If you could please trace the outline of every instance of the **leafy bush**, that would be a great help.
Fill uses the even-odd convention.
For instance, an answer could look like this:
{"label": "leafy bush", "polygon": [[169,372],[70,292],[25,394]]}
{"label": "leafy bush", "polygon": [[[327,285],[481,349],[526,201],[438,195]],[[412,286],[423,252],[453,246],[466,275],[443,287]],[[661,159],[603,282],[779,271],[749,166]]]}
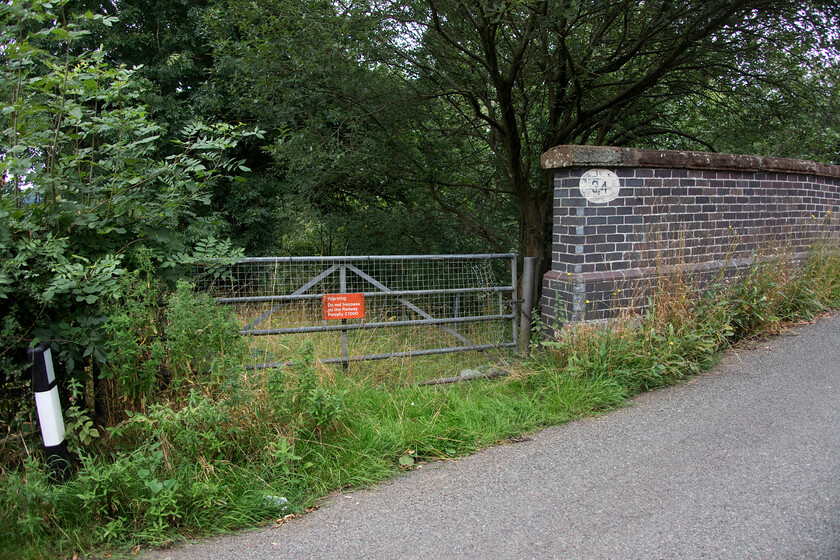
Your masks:
{"label": "leafy bush", "polygon": [[[146,86],[130,69],[108,65],[104,51],[79,48],[92,21],[111,26],[114,18],[89,13],[77,17],[65,12],[65,2],[28,1],[0,3],[0,37],[4,62],[0,70],[0,125],[8,141],[0,158],[0,292],[0,353],[6,358],[15,349],[40,340],[53,340],[55,358],[81,379],[86,363],[106,361],[105,307],[121,297],[125,275],[146,260],[154,264],[156,275],[165,276],[177,268],[177,256],[190,253],[197,240],[217,232],[219,226],[208,209],[212,182],[238,172],[240,164],[223,156],[243,138],[262,133],[228,125],[189,124],[178,139],[162,138],[163,130],[150,120],[139,99]],[[138,373],[139,378],[152,375],[147,371]]]}
{"label": "leafy bush", "polygon": [[216,387],[237,381],[230,379],[240,376],[248,347],[238,332],[240,327],[233,318],[229,309],[222,309],[205,294],[196,294],[189,283],[179,281],[176,292],[168,298],[166,341],[169,359],[170,382],[177,386],[186,381],[199,379],[203,376],[209,376],[206,382]]}
{"label": "leafy bush", "polygon": [[[130,286],[131,295],[113,306],[105,325],[109,337],[108,342],[109,361],[103,366],[102,379],[112,380],[115,386],[114,394],[109,396],[111,401],[119,399],[128,410],[144,410],[147,403],[155,401],[160,393],[171,398],[182,388],[201,384],[207,391],[224,389],[228,384],[235,384],[242,373],[247,347],[238,332],[239,327],[227,311],[222,309],[205,295],[197,294],[190,283],[180,281],[174,294],[165,295],[161,286],[156,284],[151,275],[137,271]],[[116,402],[108,402],[108,409],[119,409]]]}
{"label": "leafy bush", "polygon": [[154,396],[154,392],[166,365],[165,326],[165,311],[160,304],[163,294],[162,286],[151,276],[148,265],[142,270],[124,277],[122,290],[126,297],[121,298],[110,306],[108,317],[104,327],[108,337],[107,341],[108,361],[103,367],[100,378],[113,380],[118,395],[127,401],[127,406],[143,408],[147,399]]}
{"label": "leafy bush", "polygon": [[[295,367],[284,370],[245,372],[248,349],[228,311],[183,281],[173,293],[166,293],[144,269],[126,274],[122,280],[122,299],[110,306],[104,329],[111,337],[107,348],[110,358],[99,375],[105,384],[108,410],[119,411],[110,418],[114,425],[100,434],[83,405],[82,387],[76,380],[70,383],[74,399],[66,410],[68,441],[77,461],[76,477],[61,487],[49,487],[36,459],[37,453],[24,459],[27,476],[9,473],[3,479],[20,495],[0,497],[0,521],[14,517],[26,525],[26,539],[16,537],[10,543],[22,550],[30,542],[59,539],[66,546],[128,546],[135,542],[160,543],[170,539],[177,530],[236,527],[278,512],[281,505],[265,496],[294,496],[302,494],[301,469],[312,466],[298,454],[299,439],[319,438],[335,428],[343,413],[345,392],[328,387],[314,363],[311,350],[305,350]],[[217,518],[220,508],[230,512],[221,520]]]}
{"label": "leafy bush", "polygon": [[[120,412],[110,420],[126,419],[101,434],[84,407],[81,383],[70,380],[71,401],[65,412],[68,444],[77,461],[77,475],[62,487],[49,487],[35,452],[22,459],[27,474],[3,473],[4,486],[17,492],[15,496],[0,495],[0,521],[21,519],[12,525],[18,533],[5,544],[13,548],[58,538],[65,545],[94,543],[127,545],[135,541],[162,542],[178,526],[196,527],[218,525],[211,508],[235,507],[240,513],[225,522],[235,526],[271,514],[277,507],[264,502],[264,477],[283,483],[295,479],[296,458],[284,436],[295,431],[282,422],[289,420],[292,407],[285,391],[269,397],[262,374],[246,380],[244,364],[248,350],[227,311],[183,282],[169,295],[138,271],[123,278],[125,297],[111,307],[105,331],[113,335],[108,351],[112,359],[104,366],[101,377],[109,386],[107,408]],[[313,378],[305,386],[320,398],[330,398]]]}
{"label": "leafy bush", "polygon": [[23,468],[17,471],[7,471],[2,474],[3,490],[0,495],[0,558],[20,558],[20,552],[30,547],[36,548],[44,543],[48,536],[48,527],[54,511],[55,490],[48,483],[47,477],[41,469],[39,462],[35,457],[29,457],[24,462]]}
{"label": "leafy bush", "polygon": [[290,415],[289,420],[294,424],[304,429],[317,431],[328,426],[339,419],[340,415],[343,411],[342,401],[344,393],[331,391],[319,383],[314,365],[313,350],[311,345],[304,345],[301,351],[301,358],[294,363],[293,371],[296,375],[290,379],[291,385],[279,390],[275,382],[272,394],[275,399],[283,402]]}

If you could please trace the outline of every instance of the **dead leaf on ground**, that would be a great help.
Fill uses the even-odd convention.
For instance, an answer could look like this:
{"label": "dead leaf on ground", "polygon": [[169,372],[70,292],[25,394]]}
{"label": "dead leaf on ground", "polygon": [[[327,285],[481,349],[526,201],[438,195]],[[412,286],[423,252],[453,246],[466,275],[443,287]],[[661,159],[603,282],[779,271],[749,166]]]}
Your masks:
{"label": "dead leaf on ground", "polygon": [[280,525],[281,525],[292,519],[299,517],[300,517],[300,514],[289,514],[287,515],[282,517],[275,520],[275,524]]}

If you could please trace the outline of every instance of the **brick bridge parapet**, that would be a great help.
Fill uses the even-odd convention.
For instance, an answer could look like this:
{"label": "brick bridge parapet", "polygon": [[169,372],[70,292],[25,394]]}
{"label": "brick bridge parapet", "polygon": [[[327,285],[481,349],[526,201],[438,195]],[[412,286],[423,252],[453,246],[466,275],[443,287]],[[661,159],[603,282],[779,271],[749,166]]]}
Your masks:
{"label": "brick bridge parapet", "polygon": [[592,146],[558,146],[542,154],[542,167],[554,170],[554,204],[551,270],[543,276],[542,319],[549,328],[567,322],[599,320],[614,316],[617,310],[638,306],[639,284],[676,269],[710,276],[722,270],[735,270],[752,262],[756,256],[782,247],[793,255],[803,254],[819,235],[837,233],[839,221],[831,218],[840,211],[840,166],[792,159],[684,151],[668,151]]}

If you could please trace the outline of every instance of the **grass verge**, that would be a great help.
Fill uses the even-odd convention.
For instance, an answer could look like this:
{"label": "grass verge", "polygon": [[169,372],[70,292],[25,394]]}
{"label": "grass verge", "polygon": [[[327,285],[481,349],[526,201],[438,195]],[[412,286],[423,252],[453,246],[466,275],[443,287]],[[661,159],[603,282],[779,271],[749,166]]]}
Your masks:
{"label": "grass verge", "polygon": [[[212,322],[226,350],[197,370],[187,354],[200,340],[184,345],[183,356],[170,356],[165,387],[149,371],[141,378],[131,377],[143,348],[121,356],[131,362],[122,370],[111,372],[113,400],[125,411],[113,425],[93,435],[84,407],[70,404],[71,442],[78,460],[74,479],[63,485],[50,484],[34,440],[8,431],[3,455],[17,460],[4,460],[0,496],[0,557],[31,559],[119,552],[266,523],[293,512],[302,512],[331,491],[368,485],[414,467],[418,462],[457,457],[535,429],[616,408],[638,392],[672,383],[712,365],[722,349],[738,339],[771,333],[790,323],[808,320],[840,303],[840,254],[831,248],[816,248],[803,263],[780,257],[753,266],[735,282],[714,284],[699,293],[690,278],[667,279],[653,291],[644,314],[599,326],[580,325],[564,329],[534,352],[530,360],[510,367],[511,375],[503,379],[424,387],[388,381],[378,369],[375,375],[317,366],[305,348],[294,368],[241,373],[248,352],[223,333],[229,326],[203,302],[188,301],[184,289],[171,301],[167,325],[169,352],[177,350],[179,329],[195,338],[194,321]],[[141,309],[135,306],[136,324],[147,325]]]}

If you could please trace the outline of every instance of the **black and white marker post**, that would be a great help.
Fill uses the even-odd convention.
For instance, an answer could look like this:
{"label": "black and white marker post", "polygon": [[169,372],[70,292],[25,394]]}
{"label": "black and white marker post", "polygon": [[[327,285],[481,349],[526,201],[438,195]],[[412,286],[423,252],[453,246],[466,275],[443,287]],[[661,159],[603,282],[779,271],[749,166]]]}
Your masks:
{"label": "black and white marker post", "polygon": [[34,348],[29,348],[27,352],[29,359],[32,364],[32,372],[33,386],[38,417],[42,435],[46,459],[50,472],[50,476],[54,481],[63,482],[68,480],[70,473],[70,458],[65,439],[65,429],[50,348],[48,343],[42,343]]}

